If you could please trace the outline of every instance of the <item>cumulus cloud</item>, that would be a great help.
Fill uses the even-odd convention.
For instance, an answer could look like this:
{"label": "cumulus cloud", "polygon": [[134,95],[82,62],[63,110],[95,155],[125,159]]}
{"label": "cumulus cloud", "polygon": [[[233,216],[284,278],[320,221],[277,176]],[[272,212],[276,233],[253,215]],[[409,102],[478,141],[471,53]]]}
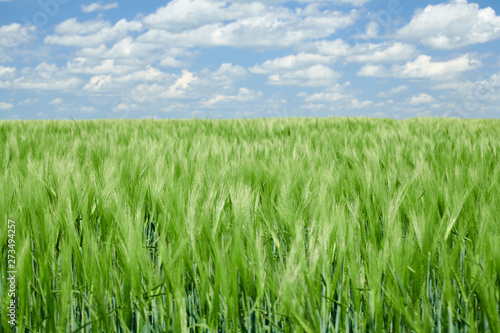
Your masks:
{"label": "cumulus cloud", "polygon": [[188,71],[189,70],[183,70],[181,76],[176,79],[175,83],[170,86],[165,94],[163,94],[163,97],[179,97],[183,95],[190,85],[192,83],[197,80],[197,78],[193,73]]}
{"label": "cumulus cloud", "polygon": [[77,52],[80,57],[90,59],[94,58],[105,59],[114,59],[119,62],[135,66],[140,65],[148,65],[159,62],[160,67],[168,68],[169,67],[188,67],[197,54],[184,48],[173,47],[160,43],[139,42],[129,35],[108,47],[103,44],[96,47],[84,47]]}
{"label": "cumulus cloud", "polygon": [[491,7],[480,9],[478,4],[474,3],[468,3],[467,0],[451,0],[450,2],[436,5],[429,5],[423,9],[417,10],[409,23],[397,31],[394,36],[397,38],[418,41],[427,46],[438,49],[454,49],[473,44],[483,43],[500,38],[500,18]]}
{"label": "cumulus cloud", "polygon": [[[367,3],[371,1],[369,0],[299,0],[296,2],[305,3],[327,3],[340,4],[356,6],[362,6]],[[261,3],[272,4],[277,4],[289,2],[286,0],[256,0]],[[234,2],[244,2],[247,0],[234,0]]]}
{"label": "cumulus cloud", "polygon": [[449,99],[455,102],[457,108],[455,108],[459,115],[475,115],[482,110],[488,109],[498,115],[498,106],[500,102],[500,72],[499,72],[475,81],[471,81],[467,80],[454,82],[454,81],[444,83],[431,86],[432,89],[441,90],[446,94]]}
{"label": "cumulus cloud", "polygon": [[304,86],[313,87],[328,86],[334,83],[341,75],[340,73],[336,72],[324,65],[318,64],[319,65],[314,65],[307,68],[281,72],[274,74],[268,75],[268,84],[275,85],[281,85]]}
{"label": "cumulus cloud", "polygon": [[64,102],[62,98],[57,98],[53,99],[53,100],[49,102],[49,104],[54,105],[58,105],[63,103]]}
{"label": "cumulus cloud", "polygon": [[376,44],[377,43],[359,43],[352,46],[340,39],[334,40],[324,40],[311,43],[313,44],[307,47],[322,55],[333,57],[336,59],[341,59],[346,62],[376,63],[393,62],[398,62],[408,60],[412,58],[418,53],[417,49],[414,45],[393,41],[389,41]]}
{"label": "cumulus cloud", "polygon": [[130,110],[134,110],[139,108],[139,105],[132,103],[120,102],[122,103],[117,104],[113,109],[113,111],[119,111]]}
{"label": "cumulus cloud", "polygon": [[414,45],[391,41],[378,44],[367,43],[365,44],[357,44],[352,48],[350,54],[345,58],[349,62],[372,63],[392,62],[396,62],[408,60],[415,56],[417,54],[417,50]]}
{"label": "cumulus cloud", "polygon": [[15,106],[12,104],[4,102],[0,102],[0,110],[8,110],[13,108]]}
{"label": "cumulus cloud", "polygon": [[111,76],[109,75],[99,75],[91,77],[90,81],[85,85],[83,89],[90,92],[99,92],[106,88],[110,87],[112,83]]}
{"label": "cumulus cloud", "polygon": [[290,55],[265,61],[264,63],[249,68],[250,72],[256,74],[264,74],[268,75],[268,84],[275,85],[308,86],[310,87],[327,86],[332,84],[342,75],[331,69],[327,64],[333,60],[333,57],[316,54],[302,52],[296,55]]}
{"label": "cumulus cloud", "polygon": [[128,21],[125,19],[121,19],[112,26],[109,21],[95,20],[82,22],[78,22],[75,18],[71,18],[57,25],[55,29],[56,34],[47,36],[44,40],[45,43],[69,46],[88,47],[101,45],[127,36],[131,32],[142,30],[142,23],[138,21]]}
{"label": "cumulus cloud", "polygon": [[91,114],[96,112],[97,111],[95,107],[91,106],[82,106],[81,108],[80,106],[80,111],[84,113]]}
{"label": "cumulus cloud", "polygon": [[351,107],[354,109],[361,109],[369,106],[373,104],[373,102],[369,100],[361,101],[356,98],[351,100]]}
{"label": "cumulus cloud", "polygon": [[292,70],[305,67],[316,64],[326,64],[331,62],[332,58],[330,57],[317,54],[305,53],[303,52],[296,55],[290,55],[265,61],[263,64],[254,66],[249,69],[250,72],[257,74],[268,74],[277,71],[288,70]]}
{"label": "cumulus cloud", "polygon": [[[215,72],[211,73],[210,78],[209,76],[210,81],[220,82],[224,85],[230,85],[237,80],[242,78],[247,75],[247,71],[243,67],[238,65],[234,65],[231,63],[223,63]],[[213,84],[214,82],[209,83]]]}
{"label": "cumulus cloud", "polygon": [[115,2],[108,4],[103,5],[101,2],[97,2],[87,5],[82,5],[81,7],[82,11],[86,13],[90,13],[96,11],[104,11],[112,9],[118,8],[118,2]]}
{"label": "cumulus cloud", "polygon": [[83,57],[79,57],[71,61],[68,61],[67,66],[68,70],[73,73],[84,74],[89,74],[93,75],[100,74],[118,74],[123,73],[128,71],[128,68],[121,68],[115,65],[115,59],[108,59],[100,61],[97,61],[93,59],[88,59]]}
{"label": "cumulus cloud", "polygon": [[[359,13],[355,10],[346,13],[329,10],[316,11],[306,16],[301,16],[300,12],[290,10],[284,7],[265,6],[258,3],[221,5],[221,3],[202,0],[175,0],[144,19],[145,24],[152,28],[138,38],[138,42],[159,43],[165,45],[181,47],[210,46],[231,46],[241,48],[274,48],[295,46],[307,40],[328,37],[338,30],[351,25],[355,22]],[[182,17],[189,14],[189,19],[182,19]],[[170,14],[178,12],[177,15]]]}
{"label": "cumulus cloud", "polygon": [[18,103],[19,105],[23,106],[28,105],[32,105],[37,103],[38,102],[38,98],[27,98],[22,101]]}
{"label": "cumulus cloud", "polygon": [[[166,74],[170,83],[157,81],[147,82],[132,85],[133,88],[128,90],[128,97],[135,103],[148,103],[165,99],[179,99],[193,97],[188,95],[188,91],[192,88],[193,84],[199,79],[194,73],[187,70],[182,70],[182,75],[174,75]],[[111,81],[111,77],[109,82],[105,84],[112,85],[116,83]]]}
{"label": "cumulus cloud", "polygon": [[170,82],[172,75],[165,73],[154,67],[148,65],[145,69],[136,71],[125,75],[115,77],[114,81],[118,83],[124,83],[149,82],[154,82],[161,83]]}
{"label": "cumulus cloud", "polygon": [[22,25],[18,23],[13,23],[9,25],[0,26],[0,47],[4,47],[8,48],[17,46],[21,44],[26,43],[34,39],[33,32],[33,28],[28,26]]}
{"label": "cumulus cloud", "polygon": [[422,94],[412,96],[409,101],[409,104],[414,105],[429,104],[435,102],[436,100],[435,98],[427,94],[423,93],[420,93]]}
{"label": "cumulus cloud", "polygon": [[55,90],[68,91],[76,88],[81,84],[81,79],[73,75],[62,69],[57,67],[57,65],[43,62],[34,68],[23,68],[20,72],[8,70],[10,77],[6,80],[0,81],[0,88],[11,89],[47,90]]}
{"label": "cumulus cloud", "polygon": [[15,71],[16,73],[16,68],[14,67],[8,67],[0,66],[0,79],[5,79],[14,77]]}
{"label": "cumulus cloud", "polygon": [[326,102],[334,102],[342,99],[346,96],[339,92],[318,92],[320,93],[315,93],[307,97],[305,100],[311,102],[315,102],[319,101]]}
{"label": "cumulus cloud", "polygon": [[387,91],[381,92],[377,94],[377,97],[384,97],[384,98],[392,96],[404,91],[408,90],[408,86],[404,85],[400,85],[400,86],[393,88]]}
{"label": "cumulus cloud", "polygon": [[247,102],[255,99],[262,96],[262,92],[257,92],[243,87],[238,90],[238,93],[235,95],[217,94],[204,103],[207,106],[212,106],[216,104],[229,102],[232,101]]}
{"label": "cumulus cloud", "polygon": [[347,100],[353,98],[352,94],[346,93],[346,89],[350,87],[350,82],[347,82],[343,84],[338,83],[327,88],[320,92],[310,94],[303,92],[298,94],[298,97],[303,97],[306,102],[316,103],[320,102],[329,103],[336,103],[342,100]]}
{"label": "cumulus cloud", "polygon": [[355,96],[357,92],[350,90],[351,83],[349,81],[343,84],[336,84],[323,90],[323,91],[310,94],[304,92],[298,95],[300,97],[304,97],[304,101],[308,103],[302,107],[309,110],[328,110],[343,111],[363,109],[373,105],[372,100],[361,100]]}
{"label": "cumulus cloud", "polygon": [[33,27],[16,23],[11,23],[13,24],[0,26],[0,62],[10,62],[14,60],[18,52],[15,48],[19,48],[35,39]]}
{"label": "cumulus cloud", "polygon": [[421,79],[444,80],[454,79],[462,73],[473,69],[477,67],[481,64],[479,60],[475,59],[469,54],[465,54],[461,56],[447,61],[432,61],[432,57],[425,55],[421,55],[414,61],[408,62],[403,65],[395,65],[390,68],[387,68],[381,65],[376,65],[368,64],[362,67],[357,73],[359,76],[380,77],[391,77],[404,78]]}
{"label": "cumulus cloud", "polygon": [[201,26],[225,21],[242,19],[248,17],[263,16],[266,12],[266,6],[260,2],[242,3],[228,3],[221,1],[199,0],[173,0],[163,7],[160,7],[156,12],[146,16],[143,21],[148,27],[163,29],[170,31],[181,31],[196,28]]}
{"label": "cumulus cloud", "polygon": [[[330,41],[320,41],[312,43],[304,48],[315,52],[302,52],[295,54],[268,60],[261,64],[249,68],[249,71],[256,74],[269,74],[269,79],[268,83],[278,85],[321,86],[327,86],[340,77],[340,73],[335,72],[326,65],[342,58],[344,62],[378,63],[393,62],[411,59],[417,52],[416,47],[398,42],[386,42],[378,44],[365,43],[352,46],[340,39]],[[383,67],[378,65],[376,72],[371,68],[365,68],[360,73],[366,76],[377,76]],[[316,75],[316,79],[312,78]]]}

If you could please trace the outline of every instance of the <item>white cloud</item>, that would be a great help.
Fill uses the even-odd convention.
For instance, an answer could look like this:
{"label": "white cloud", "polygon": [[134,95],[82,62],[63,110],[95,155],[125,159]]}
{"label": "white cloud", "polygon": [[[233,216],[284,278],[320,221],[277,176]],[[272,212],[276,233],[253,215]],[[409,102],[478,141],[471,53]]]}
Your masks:
{"label": "white cloud", "polygon": [[104,11],[112,9],[118,8],[118,2],[115,2],[108,4],[103,5],[101,2],[97,2],[87,5],[82,5],[81,7],[82,11],[86,13],[90,13],[96,11]]}
{"label": "white cloud", "polygon": [[16,68],[12,67],[8,67],[0,66],[0,79],[5,79],[12,78],[15,76]]}
{"label": "white cloud", "polygon": [[[295,31],[295,37],[304,38],[303,33],[310,34],[314,31],[317,36],[325,34],[329,35],[340,29],[352,24],[357,12],[346,14],[339,12],[326,10],[321,12],[316,4],[310,5],[303,10],[292,11],[281,6],[269,6],[269,1],[235,2],[200,0],[173,0],[163,7],[159,8],[156,12],[145,17],[143,21],[148,26],[154,29],[163,30],[173,34],[162,34],[170,39],[175,39],[176,35],[196,44],[202,42],[209,43],[213,45],[237,45],[241,47],[249,43],[254,43],[263,38],[260,45],[270,46],[265,39],[275,39],[269,35],[278,33],[283,37],[287,37],[287,30]],[[340,0],[339,2],[357,3],[358,4],[366,2],[365,0]],[[154,38],[154,32],[147,38]],[[274,1],[275,4],[284,1]],[[240,41],[243,36],[246,41]],[[260,38],[252,38],[257,35]],[[181,36],[177,34],[184,32]]]}
{"label": "white cloud", "polygon": [[138,107],[140,106],[134,103],[130,103],[122,102],[118,104],[113,108],[113,111],[133,110],[140,108]]}
{"label": "white cloud", "polygon": [[179,60],[174,57],[168,56],[161,58],[160,65],[162,67],[172,67],[176,68],[181,67],[183,66],[183,62]]}
{"label": "white cloud", "polygon": [[14,23],[9,25],[0,26],[0,47],[4,47],[8,48],[17,46],[21,44],[26,43],[34,39],[33,32],[34,32],[32,27],[22,25],[18,23]]}
{"label": "white cloud", "polygon": [[103,88],[108,88],[110,87],[112,82],[111,77],[110,75],[98,75],[92,77],[89,82],[85,85],[83,89],[90,92],[98,92],[103,90]]}
{"label": "white cloud", "polygon": [[136,71],[132,73],[121,76],[118,76],[113,79],[115,83],[122,83],[151,82],[162,83],[170,81],[172,76],[161,71],[151,66],[147,66],[146,69],[142,70]]}
{"label": "white cloud", "polygon": [[12,104],[4,102],[0,102],[0,110],[6,110],[11,109],[15,106]]}
{"label": "white cloud", "polygon": [[[358,12],[354,10],[348,13],[326,10],[304,17],[284,7],[261,7],[262,5],[254,3],[252,8],[245,10],[233,8],[238,4],[220,7],[211,4],[210,9],[219,13],[211,19],[201,8],[193,7],[187,12],[195,20],[183,20],[184,23],[189,22],[188,26],[173,24],[177,22],[164,9],[160,9],[151,17],[145,19],[152,28],[138,38],[138,42],[160,43],[164,45],[182,47],[209,46],[231,46],[241,48],[274,48],[294,46],[307,40],[328,37],[340,29],[352,25],[358,16]],[[208,3],[203,0],[174,0],[167,6],[181,5],[185,6],[193,1],[203,3]],[[220,21],[228,17],[237,18],[229,21]]]}
{"label": "white cloud", "polygon": [[339,92],[319,92],[321,93],[316,93],[309,96],[305,99],[306,101],[313,102],[317,101],[330,102],[334,102],[342,99],[346,96]]}
{"label": "white cloud", "polygon": [[131,94],[140,86],[142,90],[149,84],[155,84],[159,85],[172,84],[176,78],[173,74],[163,72],[155,67],[149,65],[145,66],[140,65],[117,64],[115,59],[108,59],[100,61],[95,59],[89,59],[80,57],[71,62],[68,62],[67,66],[68,72],[93,75],[83,88],[86,92],[93,93]]}
{"label": "white cloud", "polygon": [[[356,6],[362,6],[367,3],[371,1],[372,0],[299,0],[296,2],[305,3],[327,3],[340,4]],[[288,0],[256,0],[261,3],[272,4],[277,4],[284,3],[288,2]],[[245,2],[248,0],[234,0],[234,2]]]}
{"label": "white cloud", "polygon": [[97,47],[90,47],[81,49],[79,52],[80,55],[89,57],[106,58],[130,58],[145,57],[152,51],[159,48],[157,46],[152,44],[140,43],[135,42],[133,38],[129,36],[127,36],[117,42],[110,48],[109,48],[102,44]]}
{"label": "white cloud", "polygon": [[326,89],[321,92],[310,94],[310,95],[304,92],[299,93],[297,97],[304,97],[306,102],[313,102],[311,103],[323,102],[330,103],[337,102],[353,96],[344,91],[352,85],[349,81],[341,85],[337,83],[338,84],[333,85]]}
{"label": "white cloud", "polygon": [[236,20],[251,17],[256,17],[264,15],[267,10],[266,6],[258,2],[244,3],[227,3],[223,1],[195,0],[173,0],[163,7],[158,8],[155,13],[149,15],[144,18],[144,23],[150,27],[168,30],[169,31],[180,31],[192,29],[211,24],[232,20]]}
{"label": "white cloud", "polygon": [[103,44],[96,47],[85,47],[77,52],[80,58],[85,58],[94,64],[97,60],[91,58],[110,59],[115,59],[117,63],[130,65],[132,67],[140,65],[144,66],[159,62],[160,67],[188,67],[195,56],[197,52],[192,52],[185,49],[186,48],[171,47],[162,43],[157,43],[139,42],[132,37],[128,36],[118,41],[110,47]]}
{"label": "white cloud", "polygon": [[[246,76],[247,72],[243,67],[238,65],[234,65],[231,63],[223,63],[217,70],[210,75],[210,80],[213,81],[220,82],[225,85],[230,85],[236,80]],[[213,82],[210,83],[213,84]]]}
{"label": "white cloud", "polygon": [[49,104],[54,105],[58,105],[63,103],[64,102],[62,98],[57,98],[53,99],[53,100],[49,102]]}
{"label": "white cloud", "polygon": [[276,71],[289,70],[294,70],[300,68],[302,68],[316,64],[326,64],[331,62],[332,58],[330,57],[317,54],[305,53],[303,52],[296,55],[290,55],[283,57],[265,61],[263,64],[254,66],[248,70],[251,72],[257,74],[268,74]]}
{"label": "white cloud", "polygon": [[37,98],[26,98],[26,99],[18,103],[18,104],[22,106],[27,105],[32,105],[37,103],[39,99]]}
{"label": "white cloud", "polygon": [[290,55],[265,61],[263,64],[253,66],[248,70],[252,73],[257,74],[268,74],[268,84],[275,85],[310,86],[310,87],[325,86],[333,84],[342,74],[336,72],[329,67],[324,65],[332,61],[332,57],[303,52],[296,55]]}
{"label": "white cloud", "polygon": [[377,96],[378,97],[382,97],[384,98],[392,96],[408,89],[408,86],[404,85],[400,85],[400,86],[393,88],[387,91],[378,93]]}
{"label": "white cloud", "polygon": [[207,101],[205,103],[206,106],[212,106],[215,104],[227,102],[232,101],[246,102],[251,101],[257,98],[262,96],[262,92],[257,92],[243,87],[238,90],[238,93],[235,95],[230,95],[218,94],[211,98]]}
{"label": "white cloud", "polygon": [[363,38],[374,38],[378,36],[379,30],[379,24],[375,21],[370,21],[366,26],[365,30],[365,34],[362,36],[359,37]]}
{"label": "white cloud", "polygon": [[55,32],[59,35],[73,35],[71,34],[85,35],[99,32],[100,30],[110,28],[110,23],[106,21],[100,20],[90,20],[83,22],[78,22],[76,18],[70,18],[57,25],[55,28]]}
{"label": "white cloud", "polygon": [[446,98],[454,102],[456,114],[461,116],[468,115],[476,115],[482,110],[487,109],[498,115],[498,106],[500,102],[500,72],[488,76],[476,81],[465,81],[449,82],[442,84],[431,86],[432,89],[443,90]]}
{"label": "white cloud", "polygon": [[108,59],[102,60],[82,57],[78,57],[73,60],[68,62],[66,66],[69,72],[73,73],[84,74],[96,75],[101,74],[123,74],[132,72],[136,66],[118,64],[115,59]]}
{"label": "white cloud", "polygon": [[348,56],[351,52],[351,47],[348,43],[341,39],[334,40],[323,40],[315,42],[311,45],[309,47],[320,54],[330,56],[339,57],[343,57]]}
{"label": "white cloud", "polygon": [[166,94],[163,95],[163,97],[179,97],[183,95],[188,88],[192,82],[196,81],[198,79],[192,73],[186,70],[182,70],[182,76],[181,76],[176,80],[174,84],[170,86]]}
{"label": "white cloud", "polygon": [[409,62],[403,65],[395,65],[388,69],[380,65],[374,65],[368,64],[364,66],[358,71],[357,75],[361,76],[382,77],[389,77],[438,80],[448,80],[456,78],[462,73],[473,69],[477,67],[481,64],[478,60],[474,59],[468,53],[457,58],[446,61],[440,61],[433,62],[431,57],[426,55],[420,55],[415,61]]}
{"label": "white cloud", "polygon": [[71,90],[79,86],[81,82],[81,79],[72,75],[66,71],[58,67],[54,64],[49,64],[45,62],[41,62],[37,67],[33,68],[28,67],[24,68],[14,76],[12,76],[12,71],[10,71],[11,77],[4,81],[0,81],[0,88],[11,89],[47,90],[60,90],[64,91]]}
{"label": "white cloud", "polygon": [[399,42],[389,41],[377,44],[371,43],[359,43],[352,46],[340,39],[331,41],[327,40],[317,41],[306,47],[312,49],[322,55],[329,56],[342,59],[346,62],[378,63],[387,62],[398,62],[408,60],[414,57],[418,53],[417,48],[413,45]]}
{"label": "white cloud", "polygon": [[126,37],[130,32],[142,30],[142,23],[137,21],[127,21],[125,18],[120,20],[112,26],[111,26],[110,22],[100,20],[94,21],[78,22],[74,17],[59,24],[55,30],[57,34],[48,36],[44,39],[44,43],[70,46],[87,47],[96,46]]}
{"label": "white cloud", "polygon": [[328,67],[321,64],[308,67],[308,68],[282,72],[275,74],[268,75],[268,83],[272,85],[283,85],[304,86],[315,87],[332,85],[341,75]]}
{"label": "white cloud", "polygon": [[355,109],[359,109],[364,108],[373,104],[373,102],[368,100],[364,101],[361,101],[356,98],[351,100],[351,107]]}
{"label": "white cloud", "polygon": [[305,97],[304,101],[308,103],[302,106],[309,110],[319,110],[328,111],[326,110],[345,112],[349,110],[353,110],[362,109],[367,107],[373,105],[373,102],[369,100],[361,100],[355,96],[358,92],[349,91],[348,89],[351,85],[349,81],[343,84],[337,84],[319,92],[311,94],[303,93],[299,94],[298,97]]}
{"label": "white cloud", "polygon": [[491,7],[480,9],[478,4],[474,3],[469,3],[465,0],[452,0],[451,2],[435,5],[428,5],[425,9],[416,11],[411,21],[405,26],[395,33],[396,38],[412,40],[417,40],[427,46],[438,49],[454,49],[468,45],[487,42],[496,39],[500,38],[500,18]]}
{"label": "white cloud", "polygon": [[89,106],[82,106],[80,109],[81,112],[89,114],[95,113],[97,111],[95,107]]}
{"label": "white cloud", "polygon": [[157,101],[163,99],[168,99],[187,98],[193,96],[187,96],[187,92],[198,79],[193,73],[187,70],[182,70],[182,76],[174,75],[169,78],[175,82],[170,84],[164,83],[152,82],[142,83],[137,85],[132,89],[128,93],[134,102],[138,103],[151,102]]}
{"label": "white cloud", "polygon": [[417,54],[417,50],[414,45],[397,42],[386,42],[379,44],[374,44],[370,43],[362,44],[358,44],[353,47],[350,54],[345,58],[349,62],[373,63],[386,62],[396,62],[408,60],[412,58]]}
{"label": "white cloud", "polygon": [[362,67],[357,73],[358,76],[375,77],[380,77],[389,76],[391,75],[389,71],[382,65],[377,65],[367,64]]}
{"label": "white cloud", "polygon": [[[350,4],[356,6],[362,6],[372,0],[337,0],[332,2],[341,3]],[[307,0],[310,1],[314,1],[312,0]]]}
{"label": "white cloud", "polygon": [[0,26],[0,62],[9,62],[13,61],[20,52],[19,48],[23,47],[23,46],[36,38],[34,35],[34,26],[29,26],[23,25],[16,23],[12,23],[14,24]]}
{"label": "white cloud", "polygon": [[408,103],[412,105],[417,105],[433,103],[437,100],[435,98],[427,94],[423,93],[411,97]]}

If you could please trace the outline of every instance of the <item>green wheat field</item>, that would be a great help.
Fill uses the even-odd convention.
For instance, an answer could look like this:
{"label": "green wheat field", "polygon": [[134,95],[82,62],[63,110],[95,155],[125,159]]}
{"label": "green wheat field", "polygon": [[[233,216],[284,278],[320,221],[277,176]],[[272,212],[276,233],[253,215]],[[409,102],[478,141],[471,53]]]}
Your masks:
{"label": "green wheat field", "polygon": [[358,118],[292,119],[200,120],[0,121],[1,202],[0,207],[1,288],[0,331],[11,331],[6,310],[10,299],[7,295],[8,219],[15,221],[17,332],[465,332],[500,332],[500,121],[435,118],[400,120]]}

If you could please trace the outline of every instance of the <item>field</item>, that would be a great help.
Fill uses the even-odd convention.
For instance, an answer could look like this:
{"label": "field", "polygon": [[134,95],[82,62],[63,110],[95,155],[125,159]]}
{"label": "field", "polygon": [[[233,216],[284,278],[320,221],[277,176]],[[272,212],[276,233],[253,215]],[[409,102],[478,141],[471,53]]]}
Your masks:
{"label": "field", "polygon": [[50,121],[0,121],[1,200],[0,205],[1,289],[1,331],[8,331],[7,262],[8,251],[7,220],[15,221],[17,331],[48,332],[463,332],[500,332],[500,120],[415,119],[403,120],[338,118],[334,119],[176,120]]}

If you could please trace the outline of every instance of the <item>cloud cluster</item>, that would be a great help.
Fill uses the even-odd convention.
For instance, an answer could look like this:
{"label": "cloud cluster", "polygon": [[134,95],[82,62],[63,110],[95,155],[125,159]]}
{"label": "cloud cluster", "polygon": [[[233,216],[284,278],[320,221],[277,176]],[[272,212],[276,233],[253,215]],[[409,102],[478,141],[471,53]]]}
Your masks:
{"label": "cloud cluster", "polygon": [[204,46],[204,47],[227,46],[242,48],[254,48],[261,49],[291,47],[299,45],[305,41],[328,37],[340,29],[353,25],[358,17],[358,12],[354,10],[347,12],[335,11],[327,9],[321,10],[314,4],[310,5],[302,11],[294,11],[282,6],[272,6],[257,2],[247,3],[228,3],[220,1],[198,0],[173,0],[165,6],[160,8],[154,13],[145,17],[144,24],[150,29],[138,38],[138,42],[158,43],[171,46],[186,47]]}
{"label": "cloud cluster", "polygon": [[93,21],[79,22],[75,18],[71,18],[58,25],[55,30],[56,34],[47,36],[44,40],[45,43],[50,44],[54,44],[67,46],[88,47],[101,45],[125,37],[132,32],[141,30],[142,26],[142,23],[138,21],[128,21],[125,19],[121,19],[113,25],[108,21],[97,20]]}
{"label": "cloud cluster", "polygon": [[480,9],[478,4],[474,3],[468,3],[467,0],[453,0],[448,3],[444,3],[436,5],[429,5],[423,9],[417,11],[409,23],[400,29],[395,33],[394,37],[407,40],[417,41],[427,46],[438,49],[454,49],[469,45],[486,42],[500,38],[500,18],[491,7]]}
{"label": "cloud cluster", "polygon": [[262,96],[261,92],[252,91],[252,90],[243,87],[238,90],[236,95],[217,94],[205,102],[206,106],[211,106],[222,103],[226,103],[230,101],[245,102],[251,101],[257,98]]}
{"label": "cloud cluster", "polygon": [[456,58],[446,61],[432,61],[432,57],[425,55],[421,55],[413,61],[408,62],[403,65],[394,65],[389,68],[379,65],[366,64],[356,73],[360,76],[375,77],[389,77],[413,79],[449,80],[456,78],[462,73],[473,69],[481,65],[480,61],[474,58],[469,54],[465,54]]}
{"label": "cloud cluster", "polygon": [[11,23],[13,24],[0,26],[0,63],[10,62],[13,61],[18,54],[21,47],[26,45],[35,39],[33,27],[28,26],[17,23]]}
{"label": "cloud cluster", "polygon": [[23,69],[19,73],[11,68],[0,67],[0,78],[5,77],[10,79],[0,81],[0,89],[24,89],[36,91],[37,90],[50,90],[69,91],[73,90],[79,86],[81,82],[80,78],[60,71],[57,65],[44,62],[33,68],[27,67]]}
{"label": "cloud cluster", "polygon": [[[451,50],[500,38],[500,18],[492,8],[461,0],[453,0],[419,9],[402,24],[388,26],[383,32],[379,25],[365,21],[375,14],[362,7],[370,0],[299,0],[292,4],[284,0],[236,1],[214,0],[171,0],[153,12],[138,15],[132,19],[106,20],[104,11],[118,8],[118,2],[82,4],[80,16],[67,19],[36,36],[33,27],[16,23],[0,26],[0,89],[54,92],[44,103],[61,111],[70,99],[65,94],[90,97],[116,112],[145,110],[146,107],[162,109],[177,107],[183,110],[215,109],[254,103],[257,109],[294,107],[298,110],[366,110],[390,106],[397,100],[406,107],[416,109],[449,107],[445,97],[468,93],[487,83],[490,91],[477,100],[493,103],[499,95],[496,87],[500,80],[498,75],[472,82],[466,80],[469,71],[480,69],[487,57],[476,52],[445,53],[437,50]],[[37,63],[22,59],[23,49],[37,42]],[[37,103],[39,99],[22,97],[27,101],[1,102],[1,109]],[[73,108],[87,114],[95,114],[99,107],[85,104]],[[352,32],[356,25],[366,27],[365,40],[353,37]],[[445,91],[440,95],[418,91],[424,84],[432,89]],[[371,89],[370,84],[383,83],[385,89]],[[377,98],[389,100],[373,102]],[[225,57],[224,52],[235,55]]]}
{"label": "cloud cluster", "polygon": [[88,13],[94,12],[97,11],[104,11],[113,9],[118,8],[118,2],[115,2],[103,5],[101,2],[96,2],[98,3],[94,3],[87,5],[82,5],[81,8],[83,12]]}
{"label": "cloud cluster", "polygon": [[4,102],[0,102],[0,110],[8,110],[13,108],[14,107],[13,104]]}

